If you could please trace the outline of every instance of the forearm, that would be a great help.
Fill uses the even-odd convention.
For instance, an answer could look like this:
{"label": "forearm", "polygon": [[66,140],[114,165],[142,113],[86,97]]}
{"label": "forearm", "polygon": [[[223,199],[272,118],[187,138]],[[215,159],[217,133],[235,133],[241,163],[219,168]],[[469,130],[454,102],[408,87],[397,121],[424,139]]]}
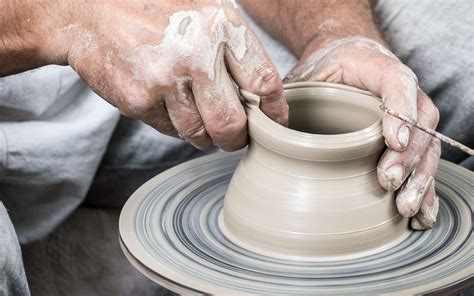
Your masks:
{"label": "forearm", "polygon": [[51,63],[62,63],[56,53],[55,45],[52,41],[56,31],[55,28],[59,18],[49,7],[53,7],[49,1],[9,0],[0,2],[0,77],[17,73],[42,66]]}
{"label": "forearm", "polygon": [[293,0],[261,0],[257,1],[247,0],[241,0],[240,2],[248,13],[265,29],[285,44],[298,57],[302,55],[304,51],[310,43],[318,44],[317,46],[322,47],[332,40],[351,36],[362,36],[377,40],[383,43],[383,40],[377,28],[372,15],[370,4],[368,0],[338,0],[334,1],[328,0],[307,0],[303,1]]}

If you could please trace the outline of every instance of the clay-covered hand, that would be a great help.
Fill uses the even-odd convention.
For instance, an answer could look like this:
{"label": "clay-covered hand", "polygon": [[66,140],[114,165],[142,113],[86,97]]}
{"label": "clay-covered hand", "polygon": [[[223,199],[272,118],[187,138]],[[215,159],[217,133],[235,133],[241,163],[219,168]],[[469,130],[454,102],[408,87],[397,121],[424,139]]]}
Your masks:
{"label": "clay-covered hand", "polygon": [[[319,44],[309,44],[302,56],[298,64],[288,76],[286,81],[322,81],[346,84],[370,91],[375,95],[381,97],[386,106],[430,128],[435,128],[438,122],[439,114],[437,109],[429,98],[418,86],[417,76],[382,44],[374,40],[358,36],[353,36],[327,42],[323,47]],[[439,202],[435,192],[435,185],[434,178],[440,156],[440,141],[420,131],[389,115],[383,113],[383,134],[388,148],[380,160],[378,166],[378,180],[382,187],[389,191],[398,191],[396,201],[398,210],[404,217],[411,217],[411,227],[418,230],[431,228],[436,220]]]}
{"label": "clay-covered hand", "polygon": [[231,1],[200,0],[194,1],[170,0],[165,1],[96,1],[73,4],[69,3],[67,8],[54,8],[67,15],[62,28],[51,36],[47,52],[59,52],[54,59],[70,64],[91,87],[97,93],[119,109],[126,116],[139,119],[165,134],[184,138],[199,148],[206,148],[216,145],[226,150],[240,149],[247,144],[247,126],[246,115],[233,82],[241,88],[261,96],[261,110],[283,126],[287,123],[287,105],[283,95],[282,83],[277,71],[256,36],[249,28]]}

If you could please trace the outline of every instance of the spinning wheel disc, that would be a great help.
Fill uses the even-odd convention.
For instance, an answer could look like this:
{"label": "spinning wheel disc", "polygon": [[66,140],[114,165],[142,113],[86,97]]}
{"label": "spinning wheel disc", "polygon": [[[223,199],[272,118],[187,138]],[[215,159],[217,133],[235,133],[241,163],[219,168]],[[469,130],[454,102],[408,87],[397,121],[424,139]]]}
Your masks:
{"label": "spinning wheel disc", "polygon": [[122,211],[119,224],[122,248],[133,265],[152,280],[172,290],[182,293],[201,293],[220,294],[224,293],[287,294],[387,293],[391,292],[420,293],[442,289],[473,277],[472,234],[473,173],[446,161],[441,161],[436,178],[436,187],[440,200],[438,221],[432,230],[412,233],[400,243],[382,251],[359,258],[328,261],[296,261],[264,256],[242,248],[226,238],[219,225],[219,218],[223,205],[223,200],[229,181],[243,153],[219,153],[199,158],[179,165],[153,178],[137,190],[127,202]]}

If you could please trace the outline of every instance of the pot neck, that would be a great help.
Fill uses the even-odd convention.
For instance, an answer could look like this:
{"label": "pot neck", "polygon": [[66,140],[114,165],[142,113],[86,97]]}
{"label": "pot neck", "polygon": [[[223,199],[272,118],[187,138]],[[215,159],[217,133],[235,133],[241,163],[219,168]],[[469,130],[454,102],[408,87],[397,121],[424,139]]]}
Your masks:
{"label": "pot neck", "polygon": [[[251,143],[256,143],[275,154],[290,158],[308,161],[325,162],[341,162],[360,159],[373,155],[379,155],[384,147],[382,131],[381,115],[374,123],[363,129],[352,132],[339,134],[313,134],[295,130],[279,125],[266,116],[259,108],[260,102],[258,96],[249,93],[245,91],[241,91],[242,95],[246,98],[246,108],[248,119],[249,134]],[[300,88],[319,88],[323,90],[338,91],[344,95],[351,96],[357,95],[361,105],[371,100],[376,100],[373,96],[364,91],[351,87],[335,84],[311,82],[313,83],[294,83],[285,85],[285,93]]]}

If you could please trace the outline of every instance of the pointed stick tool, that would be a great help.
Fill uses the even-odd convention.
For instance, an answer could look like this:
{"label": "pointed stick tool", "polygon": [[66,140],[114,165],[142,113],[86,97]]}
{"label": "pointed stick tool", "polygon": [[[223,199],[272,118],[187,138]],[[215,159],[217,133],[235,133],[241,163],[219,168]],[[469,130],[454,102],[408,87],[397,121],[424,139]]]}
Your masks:
{"label": "pointed stick tool", "polygon": [[[426,127],[420,124],[416,121],[409,118],[383,105],[383,101],[378,97],[374,96],[374,97],[381,102],[380,109],[386,113],[397,118],[414,127],[456,148],[457,148],[471,156],[474,156],[474,150],[468,147],[463,144],[452,139],[432,129]],[[256,95],[243,89],[239,88],[237,84],[232,80],[235,87],[245,100],[258,103],[260,98]]]}
{"label": "pointed stick tool", "polygon": [[428,128],[420,124],[416,121],[409,118],[383,105],[380,105],[380,109],[392,116],[393,116],[418,129],[424,132],[429,134],[434,137],[437,138],[446,143],[463,151],[471,156],[474,156],[474,150],[436,131]]}

